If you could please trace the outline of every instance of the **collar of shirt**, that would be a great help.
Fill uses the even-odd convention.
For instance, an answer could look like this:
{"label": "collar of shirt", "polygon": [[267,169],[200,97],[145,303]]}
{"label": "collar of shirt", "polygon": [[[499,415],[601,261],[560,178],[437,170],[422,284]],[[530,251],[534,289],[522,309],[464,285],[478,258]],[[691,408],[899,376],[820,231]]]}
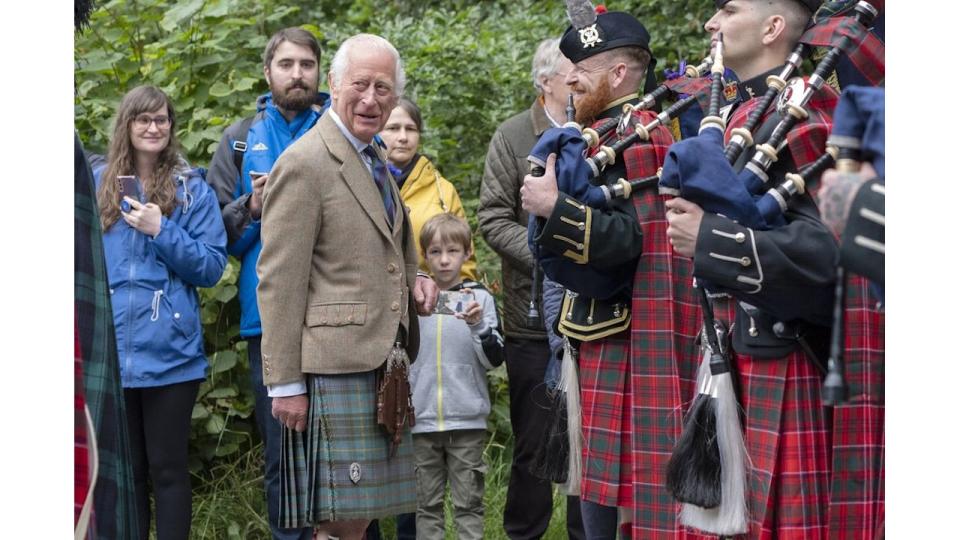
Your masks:
{"label": "collar of shirt", "polygon": [[363,151],[366,147],[372,145],[373,141],[368,143],[362,141],[356,137],[347,129],[338,115],[331,107],[328,110],[331,117],[342,133],[355,149],[363,162],[372,173],[372,163],[370,159]]}

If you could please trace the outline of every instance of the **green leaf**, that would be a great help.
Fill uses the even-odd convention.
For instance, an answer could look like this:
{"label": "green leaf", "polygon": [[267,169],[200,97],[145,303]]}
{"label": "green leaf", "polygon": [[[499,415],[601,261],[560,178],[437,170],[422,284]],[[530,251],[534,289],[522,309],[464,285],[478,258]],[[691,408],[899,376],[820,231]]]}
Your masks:
{"label": "green leaf", "polygon": [[209,94],[215,97],[225,97],[230,95],[233,91],[230,86],[225,83],[221,81],[217,81],[210,87]]}
{"label": "green leaf", "polygon": [[208,409],[203,405],[198,403],[194,405],[191,416],[191,420],[204,419],[209,417],[210,413]]}
{"label": "green leaf", "polygon": [[222,415],[217,413],[213,413],[208,419],[205,424],[205,428],[208,434],[218,434],[222,432],[226,426],[226,423]]}
{"label": "green leaf", "polygon": [[189,0],[175,3],[166,13],[159,25],[168,32],[172,32],[182,23],[187,19],[193,16],[204,5],[204,0]]}
{"label": "green leaf", "polygon": [[223,350],[218,352],[213,356],[211,373],[215,374],[224,372],[233,368],[237,364],[238,356],[233,350]]}
{"label": "green leaf", "polygon": [[224,287],[220,288],[217,294],[216,298],[221,302],[227,302],[236,296],[238,290],[236,286],[232,285],[225,285]]}
{"label": "green leaf", "polygon": [[214,389],[203,397],[211,399],[233,397],[238,395],[237,389],[233,387],[223,387]]}

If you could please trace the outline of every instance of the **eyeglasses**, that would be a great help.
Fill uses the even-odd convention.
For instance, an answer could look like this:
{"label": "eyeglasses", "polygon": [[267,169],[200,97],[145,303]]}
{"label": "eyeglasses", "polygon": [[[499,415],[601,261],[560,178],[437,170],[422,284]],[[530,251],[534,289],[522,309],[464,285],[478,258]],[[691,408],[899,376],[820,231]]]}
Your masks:
{"label": "eyeglasses", "polygon": [[170,118],[167,116],[160,116],[152,117],[146,114],[142,114],[135,117],[134,123],[138,129],[147,130],[152,122],[159,130],[164,130],[170,127]]}

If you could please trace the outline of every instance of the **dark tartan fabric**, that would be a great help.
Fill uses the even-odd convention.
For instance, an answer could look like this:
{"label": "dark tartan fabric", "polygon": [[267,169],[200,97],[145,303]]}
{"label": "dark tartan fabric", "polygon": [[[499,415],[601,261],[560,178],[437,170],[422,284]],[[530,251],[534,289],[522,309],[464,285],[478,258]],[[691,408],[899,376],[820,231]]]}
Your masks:
{"label": "dark tartan fabric", "polygon": [[829,518],[829,537],[833,539],[855,539],[872,540],[884,522],[885,419],[884,369],[885,355],[885,316],[876,307],[868,291],[868,281],[859,276],[848,277],[847,283],[844,357],[847,381],[850,386],[849,403],[835,407],[833,413],[831,492]]}
{"label": "dark tartan fabric", "polygon": [[75,226],[74,230],[75,282],[75,312],[83,369],[83,384],[84,398],[94,424],[99,459],[94,498],[94,532],[88,538],[107,539],[122,539],[135,538],[137,534],[130,447],[127,432],[111,308],[99,217],[93,190],[93,177],[83,153],[82,145],[75,133]]}
{"label": "dark tartan fabric", "polygon": [[[375,404],[376,386],[374,371],[341,375],[307,375],[309,406],[307,429],[302,433],[283,428],[281,464],[281,526],[285,528],[300,528],[312,526],[330,520],[372,519],[416,511],[416,489],[412,440],[409,429],[405,432],[396,454],[390,458],[388,438],[376,422]],[[351,469],[360,476],[355,483],[351,477]]]}
{"label": "dark tartan fabric", "polygon": [[829,18],[829,19],[812,27],[802,35],[800,41],[810,45],[826,47],[839,47],[847,56],[854,68],[861,73],[870,84],[875,86],[883,84],[885,77],[885,45],[880,39],[852,17]]}
{"label": "dark tartan fabric", "polygon": [[[663,487],[663,471],[681,427],[684,396],[691,395],[699,356],[695,342],[700,320],[698,304],[692,294],[692,266],[689,260],[673,253],[667,241],[664,199],[654,188],[632,196],[632,201],[643,232],[643,249],[633,281],[631,328],[627,337],[624,333],[581,346],[580,364],[584,435],[585,439],[581,497],[595,503],[634,507],[635,538],[649,538],[673,534],[677,529],[678,507]],[[665,128],[659,128],[652,133],[652,142],[634,145],[625,152],[623,158],[629,179],[653,175],[660,166],[672,139]],[[640,122],[648,123],[655,115],[645,111],[636,114]]]}

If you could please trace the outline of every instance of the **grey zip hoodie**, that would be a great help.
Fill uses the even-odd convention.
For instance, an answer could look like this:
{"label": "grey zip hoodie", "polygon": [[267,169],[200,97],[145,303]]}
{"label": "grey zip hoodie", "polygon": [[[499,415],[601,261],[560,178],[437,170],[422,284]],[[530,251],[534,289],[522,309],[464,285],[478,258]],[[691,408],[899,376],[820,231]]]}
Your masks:
{"label": "grey zip hoodie", "polygon": [[487,429],[486,418],[490,411],[490,402],[485,372],[502,363],[503,343],[494,298],[489,292],[470,282],[466,282],[450,290],[471,286],[475,299],[483,307],[483,317],[478,324],[471,326],[451,315],[435,314],[419,317],[421,337],[419,355],[411,367],[410,375],[416,419],[412,434],[468,429]]}

